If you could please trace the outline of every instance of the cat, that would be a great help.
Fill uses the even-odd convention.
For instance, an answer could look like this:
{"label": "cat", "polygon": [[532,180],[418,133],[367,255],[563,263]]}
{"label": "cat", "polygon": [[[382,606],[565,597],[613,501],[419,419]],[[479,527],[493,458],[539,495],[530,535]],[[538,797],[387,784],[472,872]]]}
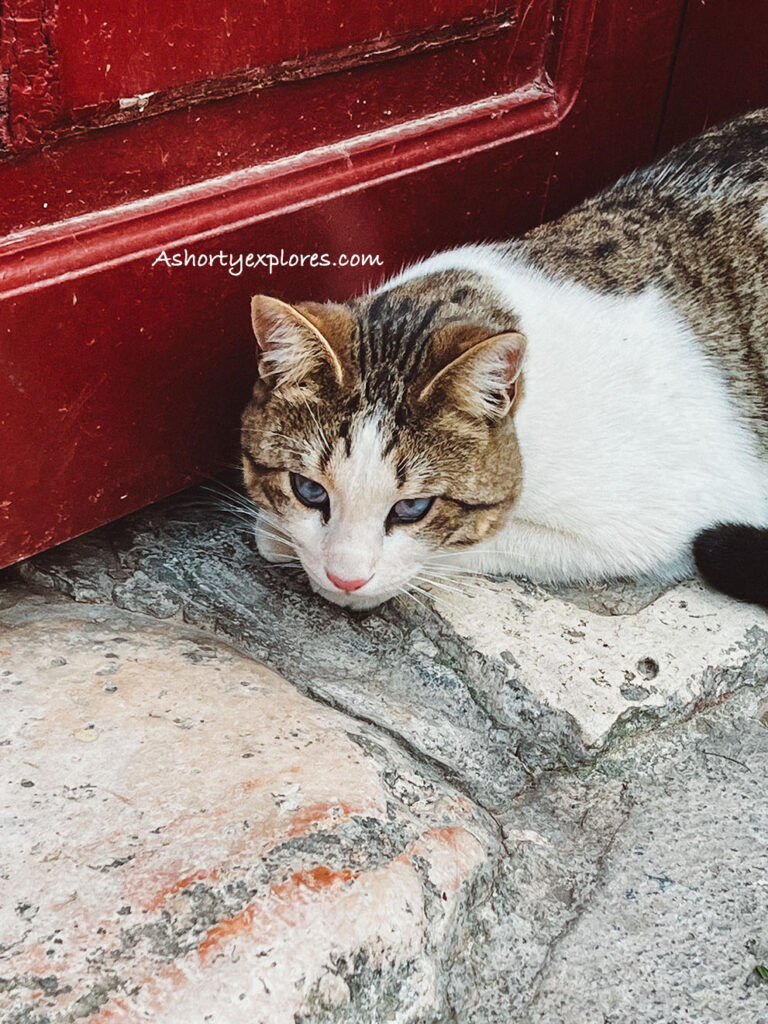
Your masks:
{"label": "cat", "polygon": [[706,131],[645,170],[635,171],[563,217],[511,242],[463,246],[414,264],[373,292],[345,304],[305,302],[295,306],[262,294],[251,301],[259,374],[242,422],[244,487],[258,508],[257,545],[265,559],[301,564],[315,591],[337,604],[364,610],[401,593],[418,593],[427,581],[446,588],[469,571],[523,576],[546,583],[593,581],[621,577],[676,581],[698,571],[705,581],[734,597],[768,606],[768,109]]}

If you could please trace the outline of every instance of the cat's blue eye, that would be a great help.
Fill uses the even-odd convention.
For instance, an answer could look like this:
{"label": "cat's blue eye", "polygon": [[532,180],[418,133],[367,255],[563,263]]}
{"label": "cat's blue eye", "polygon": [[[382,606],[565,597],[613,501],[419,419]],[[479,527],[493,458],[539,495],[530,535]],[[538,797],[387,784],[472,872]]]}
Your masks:
{"label": "cat's blue eye", "polygon": [[392,508],[388,518],[391,523],[410,523],[418,521],[426,515],[434,500],[433,498],[418,498],[416,499],[404,499],[396,503]]}
{"label": "cat's blue eye", "polygon": [[293,492],[299,501],[306,506],[312,508],[321,508],[327,506],[329,500],[327,492],[323,486],[316,482],[297,473],[290,472],[289,476]]}

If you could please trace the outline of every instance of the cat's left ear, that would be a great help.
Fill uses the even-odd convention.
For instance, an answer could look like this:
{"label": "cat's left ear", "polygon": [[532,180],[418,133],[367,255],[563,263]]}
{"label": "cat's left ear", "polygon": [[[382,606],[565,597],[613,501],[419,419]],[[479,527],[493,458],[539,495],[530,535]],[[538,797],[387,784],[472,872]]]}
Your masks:
{"label": "cat's left ear", "polygon": [[[526,343],[524,335],[518,332],[508,332],[484,338],[472,345],[435,375],[419,394],[421,400],[440,395],[441,400],[454,404],[472,417],[497,421],[503,419],[511,409],[515,395],[516,383],[521,372]],[[488,332],[478,328],[481,335]]]}
{"label": "cat's left ear", "polygon": [[296,384],[322,369],[330,369],[339,385],[343,379],[343,370],[338,357],[319,328],[299,309],[273,297],[262,295],[252,297],[251,308],[252,324],[259,351],[258,369],[261,378],[265,385]]}

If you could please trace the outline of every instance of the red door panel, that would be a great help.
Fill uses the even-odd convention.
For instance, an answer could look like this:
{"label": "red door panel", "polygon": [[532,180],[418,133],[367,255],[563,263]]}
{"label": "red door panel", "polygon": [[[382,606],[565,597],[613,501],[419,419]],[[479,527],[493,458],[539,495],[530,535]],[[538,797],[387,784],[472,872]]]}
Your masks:
{"label": "red door panel", "polygon": [[[216,4],[185,5],[155,0],[168,16],[146,15],[141,45],[129,54],[124,34],[139,7],[107,9],[105,0],[81,0],[79,12],[61,0],[55,19],[25,6],[29,20],[9,34],[9,17],[25,0],[6,0],[3,16],[4,75],[0,80],[6,158],[0,165],[0,216],[7,237],[0,241],[0,565],[12,562],[188,485],[232,458],[239,410],[254,374],[247,299],[258,290],[293,298],[342,298],[398,269],[405,260],[462,241],[505,236],[523,230],[652,155],[661,124],[683,11],[683,0],[631,0],[619,6],[605,0],[532,0],[498,12],[483,2],[444,6],[438,19],[426,4],[362,7],[338,0],[317,10],[309,48],[296,43],[313,10],[307,1],[292,8],[296,23],[247,21],[243,8],[236,40],[211,29]],[[221,266],[171,268],[152,262],[162,249],[172,253],[329,253],[329,267],[255,266],[233,275]],[[334,266],[339,254],[372,253],[382,260],[376,268]],[[94,24],[108,16],[113,29],[98,57]],[[146,104],[117,109],[137,91],[154,91]],[[86,9],[94,21],[76,28]]]}
{"label": "red door panel", "polygon": [[[120,111],[113,105],[89,112],[90,123],[123,124],[73,137],[62,106],[55,113],[46,99],[44,125],[33,120],[44,100],[22,89],[28,81],[18,50],[9,70],[7,137],[9,152],[26,153],[24,160],[7,160],[0,168],[0,191],[6,198],[0,209],[0,230],[10,231],[54,222],[227,174],[301,156],[302,167],[312,162],[328,163],[334,156],[346,161],[381,144],[386,150],[408,138],[431,144],[437,132],[467,128],[472,138],[449,139],[435,157],[500,140],[510,135],[509,115],[535,102],[540,112],[539,121],[563,114],[580,82],[586,58],[594,0],[577,0],[554,7],[566,9],[569,20],[554,37],[551,32],[553,0],[533,0],[522,18],[488,14],[487,34],[467,41],[465,23],[441,27],[440,46],[396,48],[381,63],[358,53],[347,70],[306,79],[282,81],[214,103],[188,104],[190,93],[160,92]],[[192,98],[233,90],[233,81],[210,78]],[[55,150],[38,151],[42,141],[53,136],[59,140]],[[56,59],[64,68],[74,49],[73,44]],[[416,162],[433,157],[425,152]],[[460,37],[451,43],[449,32]]]}
{"label": "red door panel", "polygon": [[439,47],[459,38],[474,39],[503,31],[518,19],[513,1],[505,9],[487,0],[445,0],[437,7],[428,0],[382,0],[366,4],[335,0],[319,5],[311,0],[284,0],[280,3],[209,0],[175,0],[174,5],[144,3],[139,0],[92,0],[87,4],[60,5],[56,38],[61,54],[61,78],[63,102],[70,111],[104,102],[240,74],[262,81],[312,77],[330,68],[337,69]]}
{"label": "red door panel", "polygon": [[[2,13],[7,102],[6,145],[10,153],[22,153],[69,132],[141,118],[238,92],[255,90],[256,134],[270,127],[269,118],[277,116],[293,152],[412,119],[505,96],[527,82],[542,81],[554,0],[529,0],[521,14],[513,2],[500,8],[488,0],[452,0],[438,11],[424,0],[407,4],[384,0],[369,6],[342,0],[319,6],[311,0],[265,1],[256,8],[243,0],[194,3],[100,0],[36,7],[27,0],[7,0]],[[573,0],[569,7],[588,16],[594,0]],[[298,93],[280,85],[310,80],[311,85]]]}

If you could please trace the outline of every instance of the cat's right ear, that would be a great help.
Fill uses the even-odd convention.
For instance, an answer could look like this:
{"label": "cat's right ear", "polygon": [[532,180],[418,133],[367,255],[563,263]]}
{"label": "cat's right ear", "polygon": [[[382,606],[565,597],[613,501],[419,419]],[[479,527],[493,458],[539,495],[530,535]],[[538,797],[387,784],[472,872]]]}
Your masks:
{"label": "cat's right ear", "polygon": [[263,384],[270,388],[282,385],[298,384],[313,374],[324,368],[330,369],[338,383],[342,384],[343,372],[339,359],[317,326],[313,323],[296,308],[280,300],[266,295],[255,295],[251,301],[251,320],[257,343],[258,373]]}
{"label": "cat's right ear", "polygon": [[421,400],[431,399],[450,404],[474,418],[489,421],[500,421],[508,414],[514,401],[518,378],[521,372],[526,343],[525,335],[512,331],[490,336],[483,328],[475,328],[475,335],[479,340],[473,342],[472,336],[462,344],[464,351],[431,379],[419,396]]}

